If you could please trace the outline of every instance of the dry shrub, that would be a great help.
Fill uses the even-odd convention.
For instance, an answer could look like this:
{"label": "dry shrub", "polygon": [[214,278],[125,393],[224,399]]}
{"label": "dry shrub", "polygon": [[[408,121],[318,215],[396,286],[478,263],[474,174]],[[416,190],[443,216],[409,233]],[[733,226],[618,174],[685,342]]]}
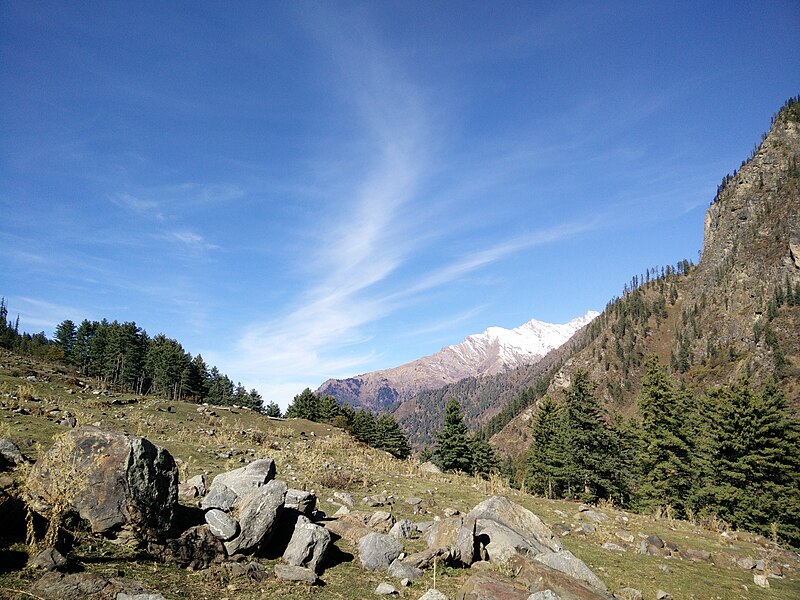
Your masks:
{"label": "dry shrub", "polygon": [[29,384],[21,384],[17,385],[16,392],[17,399],[23,401],[29,401],[34,399],[36,390],[33,385]]}

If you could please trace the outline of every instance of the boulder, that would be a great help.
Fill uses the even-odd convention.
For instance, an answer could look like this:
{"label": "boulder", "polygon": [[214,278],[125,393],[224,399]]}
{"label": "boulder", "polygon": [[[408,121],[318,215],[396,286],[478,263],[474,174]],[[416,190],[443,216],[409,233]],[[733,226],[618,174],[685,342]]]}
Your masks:
{"label": "boulder", "polygon": [[109,578],[93,573],[85,572],[66,574],[55,572],[49,572],[44,575],[29,588],[28,593],[34,597],[43,600],[127,600],[133,598],[151,600],[164,600],[164,596],[149,591],[137,582],[129,579],[113,577]]}
{"label": "boulder", "polygon": [[237,501],[238,497],[234,492],[221,483],[210,489],[208,495],[204,497],[200,503],[200,507],[205,510],[216,508],[222,511],[229,511]]}
{"label": "boulder", "polygon": [[301,582],[306,584],[313,585],[317,582],[318,578],[316,574],[313,570],[306,568],[293,565],[279,564],[275,565],[274,569],[276,577],[280,580]]}
{"label": "boulder", "polygon": [[444,563],[448,563],[455,562],[454,554],[451,546],[443,546],[445,547],[430,548],[423,551],[411,554],[402,559],[402,563],[421,569],[428,569],[437,561]]}
{"label": "boulder", "polygon": [[225,549],[229,556],[239,552],[247,552],[268,541],[274,531],[279,512],[283,506],[288,487],[283,481],[273,480],[266,484],[253,490],[248,496],[240,497],[236,511],[236,515],[241,532],[234,538],[225,542]]}
{"label": "boulder", "polygon": [[152,543],[148,545],[148,552],[162,562],[177,565],[182,568],[190,568],[194,570],[204,569],[215,563],[220,562],[225,556],[225,551],[222,542],[212,534],[207,524],[189,528],[178,538],[167,540],[163,543]]}
{"label": "boulder", "polygon": [[443,593],[438,590],[434,589],[429,589],[417,600],[449,600],[447,596]]}
{"label": "boulder", "polygon": [[410,564],[408,564],[399,559],[395,559],[389,566],[387,572],[388,576],[392,578],[414,580],[418,579],[422,576],[423,572],[422,570]]}
{"label": "boulder", "polygon": [[545,590],[543,591],[535,592],[529,596],[527,600],[562,600],[561,597],[551,590]]}
{"label": "boulder", "polygon": [[398,540],[389,535],[377,533],[370,533],[361,538],[358,544],[359,558],[362,568],[373,571],[380,570],[387,570],[389,566],[403,551],[403,546]]}
{"label": "boulder", "polygon": [[317,499],[314,493],[306,491],[289,488],[286,495],[285,506],[286,509],[292,509],[307,516],[311,516],[316,508],[316,503]]}
{"label": "boulder", "polygon": [[56,548],[46,548],[30,559],[28,565],[32,567],[42,569],[48,571],[52,571],[63,568],[67,566],[67,560]]}
{"label": "boulder", "polygon": [[488,553],[490,558],[504,562],[515,553],[534,555],[545,552],[557,552],[562,550],[561,543],[553,532],[534,513],[502,496],[495,496],[475,506],[464,519],[465,523],[475,521],[475,536]]}
{"label": "boulder", "polygon": [[602,591],[607,591],[606,586],[585,563],[576,557],[569,550],[563,550],[559,552],[542,553],[536,556],[535,560],[572,577]]}
{"label": "boulder", "polygon": [[23,464],[25,460],[21,452],[16,444],[8,438],[0,438],[0,468],[5,468],[9,466],[14,467]]}
{"label": "boulder", "polygon": [[540,592],[551,590],[564,600],[610,600],[614,597],[606,591],[596,588],[576,579],[565,573],[556,570],[542,563],[517,555],[509,562],[508,566],[515,575],[515,579],[527,585],[530,592]]}
{"label": "boulder", "polygon": [[415,529],[413,523],[407,519],[403,519],[397,522],[390,528],[389,534],[399,539],[410,539]]}
{"label": "boulder", "polygon": [[217,508],[213,508],[205,512],[204,517],[209,529],[214,536],[223,541],[228,541],[235,537],[239,531],[239,524],[231,515]]}
{"label": "boulder", "polygon": [[306,518],[301,516],[295,526],[294,531],[287,547],[283,554],[283,559],[289,564],[308,568],[317,573],[321,572],[322,564],[331,542],[331,534],[323,527],[312,523]]}
{"label": "boulder", "polygon": [[93,532],[116,536],[121,530],[145,539],[162,539],[172,526],[178,498],[178,470],[172,456],[165,450],[140,437],[84,425],[58,437],[53,447],[33,467],[27,481],[32,509],[47,516],[52,506],[66,500],[71,508],[89,523]]}
{"label": "boulder", "polygon": [[248,495],[255,490],[265,485],[275,477],[276,471],[275,464],[272,459],[260,459],[254,461],[243,467],[219,474],[212,480],[211,491],[217,486],[223,485],[240,498]]}
{"label": "boulder", "polygon": [[457,600],[527,600],[531,593],[526,586],[511,579],[497,572],[488,571],[474,574],[464,583],[456,596]]}
{"label": "boulder", "polygon": [[375,511],[366,523],[369,528],[382,533],[388,533],[395,523],[395,518],[391,513],[384,511]]}
{"label": "boulder", "polygon": [[376,588],[374,593],[377,595],[391,595],[399,593],[396,588],[390,584],[386,582],[381,582]]}
{"label": "boulder", "polygon": [[641,591],[635,588],[626,587],[621,589],[619,593],[622,600],[643,600],[643,596]]}
{"label": "boulder", "polygon": [[350,542],[356,544],[366,535],[374,532],[366,526],[364,522],[355,511],[333,520],[325,522],[324,525],[329,531]]}

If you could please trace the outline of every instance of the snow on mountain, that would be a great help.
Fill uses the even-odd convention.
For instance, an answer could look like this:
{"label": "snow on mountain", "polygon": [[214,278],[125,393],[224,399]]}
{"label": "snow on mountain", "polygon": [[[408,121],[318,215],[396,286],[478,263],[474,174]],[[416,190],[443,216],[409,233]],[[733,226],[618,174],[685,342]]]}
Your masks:
{"label": "snow on mountain", "polygon": [[391,369],[373,372],[342,380],[330,379],[317,389],[318,393],[331,395],[341,402],[347,402],[355,406],[363,406],[379,411],[394,402],[407,400],[420,391],[432,389],[469,377],[493,375],[522,365],[535,363],[552,350],[560,346],[600,313],[589,311],[584,315],[564,324],[552,324],[534,320],[511,330],[500,327],[490,327],[482,333],[468,336],[463,342],[442,348],[439,352]]}

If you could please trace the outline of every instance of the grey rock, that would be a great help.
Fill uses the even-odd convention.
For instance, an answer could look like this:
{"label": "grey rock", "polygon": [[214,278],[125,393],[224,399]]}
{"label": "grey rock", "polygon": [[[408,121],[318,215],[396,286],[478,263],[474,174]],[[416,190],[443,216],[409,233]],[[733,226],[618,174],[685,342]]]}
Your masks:
{"label": "grey rock", "polygon": [[389,566],[403,551],[403,546],[398,540],[391,536],[385,534],[375,533],[371,533],[362,537],[358,544],[359,559],[363,568],[373,571],[378,570],[386,570]]}
{"label": "grey rock", "polygon": [[582,517],[588,520],[595,522],[604,522],[609,520],[609,518],[606,514],[596,511],[592,510],[588,510],[580,513]]}
{"label": "grey rock", "polygon": [[233,492],[237,497],[241,498],[247,495],[266,484],[274,478],[276,471],[275,464],[272,459],[260,459],[252,462],[243,467],[217,475],[213,480],[211,486],[212,490],[216,485],[223,485]]}
{"label": "grey rock", "polygon": [[656,592],[656,599],[659,600],[672,600],[672,598],[671,594],[663,590],[659,589]]}
{"label": "grey rock", "polygon": [[235,537],[239,531],[239,524],[231,515],[216,508],[212,508],[206,512],[204,516],[211,532],[214,536],[223,541],[227,541]]}
{"label": "grey rock", "polygon": [[447,596],[443,593],[438,590],[434,589],[429,589],[417,600],[449,600]]}
{"label": "grey rock", "polygon": [[181,567],[196,570],[208,568],[211,564],[221,561],[225,555],[225,551],[222,542],[212,534],[207,524],[188,528],[180,537],[167,540],[163,543],[150,543],[147,548],[149,554],[153,555],[162,562]]}
{"label": "grey rock", "polygon": [[393,561],[389,566],[387,572],[388,576],[398,579],[403,579],[414,580],[419,579],[424,572],[420,569],[404,562],[398,558]]}
{"label": "grey rock", "polygon": [[736,564],[741,568],[746,570],[750,570],[755,569],[757,565],[757,561],[750,557],[743,557],[745,558],[740,558],[736,560]]}
{"label": "grey rock", "polygon": [[562,600],[561,597],[551,590],[545,590],[543,591],[536,592],[528,596],[528,600]]}
{"label": "grey rock", "polygon": [[415,497],[410,497],[405,500],[406,504],[408,504],[414,506],[418,505],[422,502],[421,498]]}
{"label": "grey rock", "polygon": [[766,589],[770,588],[770,583],[767,576],[762,574],[755,574],[753,580],[754,580],[754,584],[762,588]]}
{"label": "grey rock", "polygon": [[614,535],[619,539],[628,543],[632,543],[635,541],[635,537],[631,534],[625,531],[617,530]]}
{"label": "grey rock", "polygon": [[316,508],[317,499],[315,494],[311,492],[289,488],[287,491],[285,503],[285,508],[289,509],[293,509],[307,516],[311,516]]}
{"label": "grey rock", "polygon": [[641,591],[635,588],[626,587],[620,590],[620,595],[623,600],[642,600],[643,596]]}
{"label": "grey rock", "polygon": [[334,493],[334,497],[338,499],[347,506],[352,508],[356,504],[352,496],[349,492],[344,492],[338,491]]}
{"label": "grey rock", "polygon": [[487,556],[488,560],[502,564],[506,564],[513,556],[520,554],[532,557],[544,553],[549,553],[550,549],[533,536],[526,536],[496,521],[485,519],[478,519],[475,523],[475,536]]}
{"label": "grey rock", "polygon": [[246,552],[268,541],[274,530],[278,515],[283,505],[287,489],[287,485],[283,481],[273,480],[240,500],[240,504],[237,508],[240,531],[239,535],[230,541],[225,542],[225,548],[229,556],[239,552]]}
{"label": "grey rock", "polygon": [[40,552],[34,557],[29,560],[29,566],[30,566],[48,571],[51,571],[63,568],[67,566],[67,560],[59,551],[54,548],[46,548]]}
{"label": "grey rock", "polygon": [[278,579],[306,583],[313,586],[318,580],[316,573],[310,569],[292,565],[276,564],[274,568],[275,574]]}
{"label": "grey rock", "polygon": [[70,431],[57,439],[53,447],[33,467],[27,481],[32,508],[45,516],[49,515],[55,486],[54,479],[65,477],[64,462],[77,467],[77,473],[73,476],[70,503],[71,508],[90,524],[92,531],[114,537],[122,530],[139,538],[147,540],[163,538],[171,528],[178,500],[178,468],[169,452],[143,438],[90,426],[85,426]]}
{"label": "grey rock", "polygon": [[441,469],[434,464],[430,462],[425,462],[427,463],[422,463],[419,467],[422,472],[427,473],[437,474],[442,472]]}
{"label": "grey rock", "polygon": [[229,511],[237,501],[238,497],[234,492],[221,483],[216,486],[212,486],[207,496],[204,497],[199,506],[205,510],[215,508],[224,511]]}
{"label": "grey rock", "polygon": [[649,545],[653,546],[660,549],[665,546],[664,541],[657,535],[653,534],[646,537],[644,541]]}
{"label": "grey rock", "polygon": [[116,595],[115,600],[166,600],[164,596],[160,594],[143,593],[131,594],[123,592],[120,592]]}
{"label": "grey rock", "polygon": [[207,485],[205,475],[199,474],[188,479],[185,483],[188,485],[194,486],[197,490],[200,496],[204,496],[207,491]]}
{"label": "grey rock", "polygon": [[46,573],[27,590],[33,597],[45,600],[106,600],[110,598],[128,598],[140,596],[149,600],[164,600],[163,596],[150,592],[137,582],[128,579],[115,577],[109,578],[97,574],[86,572],[64,574],[55,571]]}
{"label": "grey rock", "polygon": [[446,508],[443,512],[444,517],[447,518],[456,516],[460,514],[460,511],[454,508]]}
{"label": "grey rock", "polygon": [[345,505],[341,505],[333,515],[334,519],[348,514],[351,512],[349,508]]}
{"label": "grey rock", "polygon": [[607,591],[606,586],[585,563],[573,555],[570,551],[563,550],[559,552],[545,553],[535,556],[535,560],[572,577],[602,591]]}
{"label": "grey rock", "polygon": [[331,535],[324,527],[311,523],[305,519],[298,520],[289,543],[283,555],[283,559],[289,564],[309,568],[318,574],[321,570],[323,561],[331,543]]}
{"label": "grey rock", "polygon": [[397,522],[390,528],[389,534],[399,539],[410,539],[415,529],[413,523],[408,519],[403,519]]}
{"label": "grey rock", "polygon": [[372,514],[366,524],[370,528],[379,532],[384,533],[389,532],[395,523],[395,519],[393,515],[386,511],[377,511]]}
{"label": "grey rock", "polygon": [[614,543],[608,542],[606,542],[601,546],[605,549],[609,551],[618,552],[626,552],[625,548]]}
{"label": "grey rock", "polygon": [[0,466],[3,466],[4,462],[10,465],[15,466],[21,465],[25,462],[25,458],[19,450],[16,444],[7,438],[0,438]]}
{"label": "grey rock", "polygon": [[396,588],[390,584],[385,582],[381,582],[375,590],[375,595],[391,595],[399,593]]}

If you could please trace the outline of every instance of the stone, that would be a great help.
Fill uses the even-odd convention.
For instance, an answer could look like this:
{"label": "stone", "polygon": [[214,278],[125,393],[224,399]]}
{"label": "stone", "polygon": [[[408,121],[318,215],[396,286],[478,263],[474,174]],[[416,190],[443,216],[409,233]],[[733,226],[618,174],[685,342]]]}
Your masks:
{"label": "stone", "polygon": [[344,492],[338,491],[333,493],[335,498],[336,498],[346,505],[351,508],[356,504],[352,496],[349,492]]}
{"label": "stone", "polygon": [[120,592],[116,595],[115,600],[166,600],[164,596],[160,594],[141,593],[131,594],[123,592]]}
{"label": "stone", "polygon": [[368,528],[355,512],[353,512],[337,519],[324,522],[325,528],[338,536],[356,545],[365,535],[374,532]]}
{"label": "stone", "polygon": [[556,570],[564,573],[591,586],[603,591],[607,591],[606,586],[585,563],[576,557],[569,550],[563,550],[558,552],[553,552],[540,554],[534,557],[534,560],[542,563]]}
{"label": "stone", "polygon": [[282,508],[288,487],[284,481],[273,480],[241,499],[240,504],[237,508],[237,518],[240,528],[240,535],[224,543],[226,551],[230,556],[238,552],[247,552],[268,541],[274,530],[279,512]]}
{"label": "stone", "polygon": [[422,501],[422,499],[417,497],[410,497],[405,500],[406,504],[408,504],[412,506],[416,506],[420,504]]}
{"label": "stone", "polygon": [[736,564],[741,568],[746,570],[750,570],[755,569],[757,565],[757,561],[750,557],[743,557],[745,558],[740,558],[736,560]]}
{"label": "stone", "polygon": [[388,576],[394,578],[399,579],[414,580],[418,579],[422,576],[423,572],[422,570],[410,564],[409,564],[398,558],[393,561],[389,566],[387,572]]}
{"label": "stone", "polygon": [[622,600],[642,600],[643,596],[641,591],[635,588],[626,587],[621,589],[619,593]]}
{"label": "stone", "polygon": [[105,600],[122,598],[128,600],[132,598],[139,600],[164,600],[163,595],[150,592],[137,582],[123,578],[108,578],[94,573],[84,572],[65,574],[53,571],[46,573],[28,589],[28,594],[41,600]]}
{"label": "stone", "polygon": [[753,578],[754,584],[762,588],[766,589],[770,588],[770,583],[767,576],[762,574],[755,574]]}
{"label": "stone", "polygon": [[544,552],[557,552],[563,548],[556,535],[534,513],[502,496],[495,496],[474,507],[463,520],[467,522],[475,520],[475,536],[486,549],[490,557],[494,557],[501,562],[506,562],[511,555],[518,552],[526,554],[536,554]]}
{"label": "stone", "polygon": [[420,470],[424,473],[438,474],[442,473],[441,469],[431,462],[426,462],[419,465]]}
{"label": "stone", "polygon": [[213,508],[205,512],[204,517],[209,529],[214,536],[223,541],[227,541],[235,537],[239,532],[239,523],[231,515],[217,508]]}
{"label": "stone", "polygon": [[456,516],[460,514],[460,511],[454,508],[445,508],[443,512],[444,517],[447,518]]}
{"label": "stone", "polygon": [[178,499],[178,470],[174,460],[168,451],[140,437],[90,426],[84,426],[70,431],[57,438],[55,444],[33,467],[27,481],[31,507],[47,517],[53,503],[63,501],[64,487],[59,481],[66,477],[70,483],[68,500],[70,507],[88,522],[93,532],[115,537],[123,532],[147,540],[163,538],[171,529]]}
{"label": "stone", "polygon": [[359,558],[362,568],[373,571],[380,570],[387,570],[389,566],[403,551],[403,546],[398,540],[391,536],[385,534],[375,533],[370,533],[361,538],[358,544]]}
{"label": "stone", "polygon": [[656,593],[656,600],[672,600],[672,598],[671,594],[663,590],[657,588]]}
{"label": "stone", "polygon": [[660,549],[665,546],[664,541],[657,535],[653,534],[646,537],[644,541],[650,546],[653,546]]}
{"label": "stone", "polygon": [[324,559],[331,544],[331,535],[324,527],[312,523],[306,519],[299,519],[295,527],[291,538],[283,554],[283,559],[289,564],[308,568],[317,573],[321,572]]}
{"label": "stone", "polygon": [[28,561],[29,566],[41,569],[48,571],[52,571],[63,568],[67,566],[67,560],[56,548],[46,548]]}
{"label": "stone", "polygon": [[285,508],[295,510],[307,516],[311,516],[316,508],[317,499],[315,494],[311,492],[289,488],[287,491],[285,503]]}
{"label": "stone", "polygon": [[215,508],[224,511],[229,511],[237,501],[238,497],[234,492],[222,484],[218,484],[210,489],[208,495],[204,497],[200,503],[200,508],[205,510]]}
{"label": "stone", "polygon": [[588,520],[595,522],[604,522],[609,520],[609,517],[605,514],[597,511],[591,510],[587,510],[580,513],[582,517]]}
{"label": "stone", "polygon": [[385,582],[381,582],[375,590],[375,595],[390,595],[397,594],[398,590],[390,584]]}
{"label": "stone", "polygon": [[428,589],[423,595],[418,598],[418,600],[449,600],[447,596],[443,593],[438,590],[434,589]]}
{"label": "stone", "polygon": [[687,560],[698,562],[712,562],[712,557],[710,553],[706,551],[695,550],[691,549],[686,549],[681,551],[681,557]]}
{"label": "stone", "polygon": [[147,548],[148,552],[162,562],[176,565],[182,568],[190,568],[194,570],[204,569],[215,563],[220,562],[225,556],[225,550],[221,541],[213,535],[207,525],[200,525],[188,529],[180,537],[167,540],[163,543],[150,543]]}
{"label": "stone", "polygon": [[562,572],[556,570],[544,564],[518,554],[509,562],[508,567],[515,575],[515,579],[528,587],[530,593],[541,592],[549,590],[566,600],[612,600],[613,596],[608,592],[589,585]]}
{"label": "stone", "polygon": [[394,524],[388,533],[397,539],[410,539],[415,529],[413,523],[408,519],[402,519]]}
{"label": "stone", "polygon": [[460,589],[457,596],[458,600],[527,600],[530,594],[527,587],[497,572],[488,571],[472,574]]}
{"label": "stone", "polygon": [[376,511],[369,519],[367,522],[367,526],[372,529],[382,533],[388,533],[395,523],[395,518],[391,513],[384,511]]}
{"label": "stone", "polygon": [[448,563],[453,561],[453,552],[449,545],[444,547],[432,548],[419,552],[411,554],[402,559],[402,563],[421,569],[428,569],[437,561],[444,563]]}
{"label": "stone", "polygon": [[243,467],[219,474],[212,480],[211,491],[218,485],[223,485],[235,494],[239,498],[246,496],[255,490],[263,486],[274,479],[276,471],[275,464],[272,459],[260,459],[252,462]]}
{"label": "stone", "polygon": [[292,565],[276,564],[274,568],[274,571],[277,578],[286,581],[294,581],[313,585],[317,582],[318,578],[316,574],[313,570],[306,568]]}
{"label": "stone", "polygon": [[602,545],[603,549],[610,551],[617,552],[626,552],[625,548],[614,543],[608,542],[607,542]]}
{"label": "stone", "polygon": [[634,543],[635,539],[633,535],[628,532],[624,531],[616,531],[614,534],[617,538],[625,542],[630,543]]}
{"label": "stone", "polygon": [[7,438],[0,438],[0,467],[6,466],[18,466],[23,464],[26,462],[24,457],[16,444],[11,440]]}
{"label": "stone", "polygon": [[349,514],[351,512],[349,508],[345,505],[341,505],[333,515],[333,518],[338,518],[345,515]]}
{"label": "stone", "polygon": [[186,481],[186,485],[194,486],[197,490],[200,496],[204,496],[207,491],[207,485],[205,475],[199,474],[190,478]]}
{"label": "stone", "polygon": [[545,591],[536,592],[530,595],[527,600],[562,600],[561,597],[551,590],[543,590]]}

